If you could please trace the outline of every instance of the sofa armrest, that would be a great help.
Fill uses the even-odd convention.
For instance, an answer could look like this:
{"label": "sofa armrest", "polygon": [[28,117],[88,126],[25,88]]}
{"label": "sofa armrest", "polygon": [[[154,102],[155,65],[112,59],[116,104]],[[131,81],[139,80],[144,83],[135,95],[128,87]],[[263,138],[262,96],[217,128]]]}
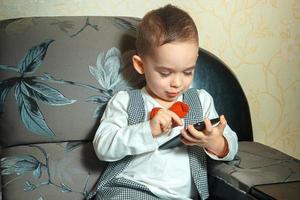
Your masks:
{"label": "sofa armrest", "polygon": [[[283,183],[285,182],[300,181],[300,161],[277,150],[262,144],[255,142],[239,142],[239,150],[234,160],[229,162],[224,162],[209,160],[208,168],[210,189],[211,196],[224,199],[251,199],[250,190],[253,186],[266,184]],[[228,187],[228,191],[223,189]]]}

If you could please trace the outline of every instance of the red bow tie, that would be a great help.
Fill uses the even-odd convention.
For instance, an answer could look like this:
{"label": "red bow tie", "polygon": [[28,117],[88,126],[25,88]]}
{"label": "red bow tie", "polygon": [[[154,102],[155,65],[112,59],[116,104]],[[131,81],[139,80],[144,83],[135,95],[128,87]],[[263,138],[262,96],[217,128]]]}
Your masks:
{"label": "red bow tie", "polygon": [[[174,112],[181,118],[185,117],[189,111],[189,105],[183,102],[180,102],[178,101],[176,102],[168,109]],[[150,113],[150,120],[152,119],[161,108],[157,107],[154,107]]]}

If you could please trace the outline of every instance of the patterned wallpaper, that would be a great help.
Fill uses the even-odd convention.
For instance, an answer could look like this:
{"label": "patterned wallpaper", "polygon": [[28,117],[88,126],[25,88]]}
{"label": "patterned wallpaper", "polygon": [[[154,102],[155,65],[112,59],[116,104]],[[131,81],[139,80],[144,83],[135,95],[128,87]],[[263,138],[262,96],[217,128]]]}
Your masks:
{"label": "patterned wallpaper", "polygon": [[170,3],[178,6],[189,12],[194,19],[199,30],[200,42],[201,47],[210,51],[219,57],[228,65],[238,78],[245,92],[249,102],[254,132],[254,140],[271,146],[295,157],[300,158],[300,122],[298,115],[300,108],[300,0],[220,0],[210,1],[204,0],[172,1],[162,0],[158,1],[140,0],[113,0],[109,1],[97,0],[70,0],[66,1],[60,0],[0,0],[0,19],[4,19],[31,16],[60,16],[83,15],[122,16],[130,16],[141,17],[149,10]]}

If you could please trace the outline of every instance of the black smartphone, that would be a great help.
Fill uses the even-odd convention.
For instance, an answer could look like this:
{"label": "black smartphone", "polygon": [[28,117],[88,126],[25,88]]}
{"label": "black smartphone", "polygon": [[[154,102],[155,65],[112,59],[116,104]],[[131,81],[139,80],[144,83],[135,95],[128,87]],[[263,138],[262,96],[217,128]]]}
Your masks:
{"label": "black smartphone", "polygon": [[[182,145],[181,138],[181,134],[178,134],[178,135],[174,137],[166,142],[159,146],[159,149],[162,150],[176,147]],[[205,125],[204,120],[193,125],[196,130],[201,131],[205,129]],[[214,126],[221,120],[218,118],[212,118],[214,119],[210,119],[212,126]]]}
{"label": "black smartphone", "polygon": [[[199,122],[193,125],[196,130],[201,131],[205,129],[205,125],[204,121],[200,121],[202,122]],[[210,119],[212,126],[214,126],[221,120],[218,118],[212,118],[214,119]]]}

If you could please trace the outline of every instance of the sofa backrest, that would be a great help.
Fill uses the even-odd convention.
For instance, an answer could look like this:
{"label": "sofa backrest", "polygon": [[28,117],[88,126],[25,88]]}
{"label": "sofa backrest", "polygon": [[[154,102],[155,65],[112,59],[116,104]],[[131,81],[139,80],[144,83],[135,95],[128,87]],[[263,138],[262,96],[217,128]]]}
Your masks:
{"label": "sofa backrest", "polygon": [[86,140],[91,140],[99,124],[101,115],[107,102],[113,94],[120,90],[140,87],[144,79],[138,75],[130,65],[130,50],[134,49],[135,43],[134,37],[137,20],[133,18],[99,17],[42,17],[40,18],[26,18],[0,21],[0,91],[1,95],[0,102],[0,145],[7,146],[35,143]]}
{"label": "sofa backrest", "polygon": [[[135,42],[135,33],[138,20],[134,18],[96,17],[41,17],[39,18],[26,18],[7,20],[0,22],[0,111],[0,146],[10,146],[24,144],[52,142],[92,140],[100,121],[101,115],[109,98],[117,91],[141,87],[145,81],[133,70],[130,61]],[[207,89],[214,98],[216,107],[220,114],[225,114],[231,126],[237,133],[240,140],[252,140],[252,130],[248,104],[243,92],[236,78],[220,60],[204,50],[200,48],[198,66],[193,84],[194,87]]]}

